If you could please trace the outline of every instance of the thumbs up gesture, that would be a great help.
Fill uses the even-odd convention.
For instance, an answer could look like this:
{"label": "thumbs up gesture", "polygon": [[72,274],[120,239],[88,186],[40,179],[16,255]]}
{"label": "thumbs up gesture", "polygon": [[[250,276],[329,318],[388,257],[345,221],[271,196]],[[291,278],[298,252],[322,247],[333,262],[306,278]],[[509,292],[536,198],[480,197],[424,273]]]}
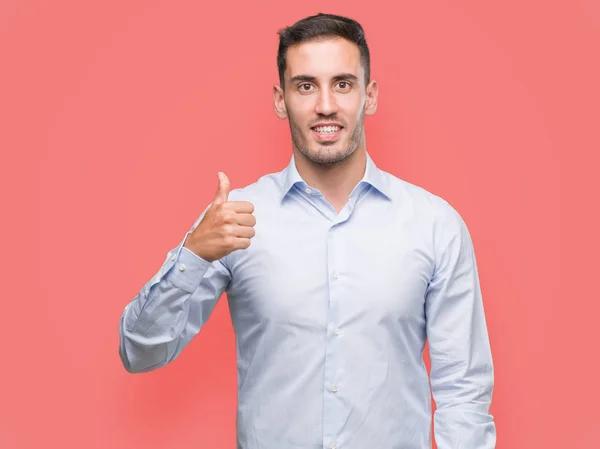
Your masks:
{"label": "thumbs up gesture", "polygon": [[228,201],[228,197],[231,187],[229,180],[224,173],[218,172],[219,181],[218,188],[213,201],[200,222],[191,234],[186,239],[184,246],[205,260],[211,262],[219,259],[238,249],[247,249],[250,245],[250,240],[255,234],[254,228],[256,220],[253,214],[254,208],[252,203],[244,201]]}

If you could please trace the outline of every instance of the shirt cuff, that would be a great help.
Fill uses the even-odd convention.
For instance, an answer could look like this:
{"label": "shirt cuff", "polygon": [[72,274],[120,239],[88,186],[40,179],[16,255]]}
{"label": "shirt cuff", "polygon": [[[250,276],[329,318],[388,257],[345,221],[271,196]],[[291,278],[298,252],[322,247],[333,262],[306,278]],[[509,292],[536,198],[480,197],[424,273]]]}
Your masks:
{"label": "shirt cuff", "polygon": [[205,260],[187,248],[182,247],[177,259],[170,271],[166,274],[165,279],[169,281],[177,287],[187,291],[192,294],[199,284],[201,280],[211,265],[211,262]]}

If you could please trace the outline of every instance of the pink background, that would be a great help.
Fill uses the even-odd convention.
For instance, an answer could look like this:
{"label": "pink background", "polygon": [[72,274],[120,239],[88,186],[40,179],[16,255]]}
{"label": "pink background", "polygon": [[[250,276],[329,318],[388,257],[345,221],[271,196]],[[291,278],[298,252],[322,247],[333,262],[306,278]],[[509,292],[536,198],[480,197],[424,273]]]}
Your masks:
{"label": "pink background", "polygon": [[496,385],[492,410],[498,429],[498,448],[588,449],[600,446],[598,359],[599,350],[598,233],[600,122],[600,7],[598,1],[371,1],[319,2],[73,1],[0,1],[0,147],[2,151],[2,278],[0,325],[2,368],[0,376],[0,448],[235,448],[236,369],[233,334],[224,297],[204,329],[175,362],[150,374],[129,375],[118,358],[118,321],[125,306],[152,275],[215,194],[218,170],[226,171],[235,189],[253,182],[265,173],[282,170],[291,155],[288,123],[276,119],[271,102],[272,84],[276,82],[277,29],[318,11],[349,15],[363,23],[372,52],[372,76],[381,84],[378,114],[366,120],[369,152],[381,168],[444,197],[460,211],[470,228],[476,249],[496,370]]}

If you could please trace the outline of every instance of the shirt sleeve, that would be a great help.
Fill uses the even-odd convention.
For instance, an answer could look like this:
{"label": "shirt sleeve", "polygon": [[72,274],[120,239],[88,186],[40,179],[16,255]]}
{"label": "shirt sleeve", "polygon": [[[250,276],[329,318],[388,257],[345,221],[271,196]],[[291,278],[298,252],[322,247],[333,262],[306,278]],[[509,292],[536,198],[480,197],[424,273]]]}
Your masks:
{"label": "shirt sleeve", "polygon": [[120,337],[119,355],[126,370],[132,373],[146,372],[162,367],[176,358],[207,321],[219,299],[231,281],[231,274],[222,259],[211,262],[205,260],[183,246],[185,241],[204,216],[206,209],[185,236],[177,247],[168,252],[166,259],[158,271],[146,284],[124,309],[119,325]]}
{"label": "shirt sleeve", "polygon": [[438,449],[494,449],[496,442],[496,430],[493,418],[489,412],[494,384],[493,364],[483,305],[477,266],[471,237],[463,220],[456,210],[446,202],[445,218],[435,233],[436,265],[426,295],[427,332],[431,365],[430,381],[436,406],[434,417],[434,432]]}

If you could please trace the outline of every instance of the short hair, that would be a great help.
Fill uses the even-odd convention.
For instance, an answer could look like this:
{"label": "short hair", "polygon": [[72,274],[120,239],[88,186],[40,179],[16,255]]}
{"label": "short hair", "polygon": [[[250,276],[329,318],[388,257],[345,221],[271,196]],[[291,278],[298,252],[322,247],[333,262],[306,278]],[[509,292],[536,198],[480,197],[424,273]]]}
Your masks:
{"label": "short hair", "polygon": [[356,21],[350,18],[337,15],[318,13],[318,14],[304,18],[292,25],[284,28],[278,31],[279,41],[277,60],[278,71],[281,87],[284,88],[284,74],[286,67],[286,54],[289,47],[305,42],[310,42],[323,40],[338,37],[343,38],[357,45],[360,51],[360,55],[361,63],[364,69],[365,79],[365,84],[368,84],[370,80],[370,53],[362,26]]}

